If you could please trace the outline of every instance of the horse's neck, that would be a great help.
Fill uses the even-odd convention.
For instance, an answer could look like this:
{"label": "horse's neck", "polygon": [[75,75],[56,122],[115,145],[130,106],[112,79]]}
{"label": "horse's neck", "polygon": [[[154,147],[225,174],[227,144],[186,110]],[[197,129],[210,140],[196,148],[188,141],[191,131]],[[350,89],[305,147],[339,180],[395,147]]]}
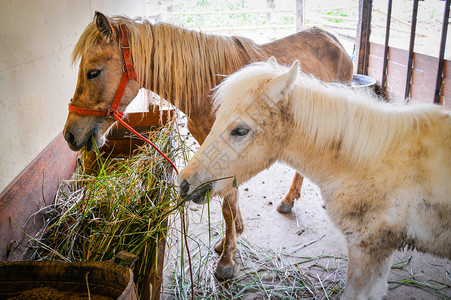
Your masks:
{"label": "horse's neck", "polygon": [[[307,80],[300,85],[295,87],[289,99],[293,117],[293,123],[291,127],[293,131],[288,142],[284,156],[284,160],[302,173],[311,178],[318,183],[318,180],[323,179],[328,176],[344,172],[352,172],[355,165],[353,148],[344,149],[348,132],[343,132],[341,127],[351,130],[347,125],[351,116],[348,115],[349,109],[346,100],[338,89],[337,95],[331,95],[330,90],[319,86],[320,82]],[[361,128],[356,128],[351,134],[356,134],[361,135],[357,131]],[[362,141],[354,140],[354,142],[364,142]]]}
{"label": "horse's neck", "polygon": [[280,160],[298,171],[298,172],[312,180],[312,181],[320,186],[327,177],[331,177],[334,173],[338,173],[339,166],[336,162],[334,155],[334,151],[326,148],[319,150],[312,139],[306,137],[304,133],[296,130],[288,136],[291,136],[281,152],[282,154]]}
{"label": "horse's neck", "polygon": [[[406,151],[403,145],[411,143],[418,137],[426,135],[430,130],[432,121],[438,110],[437,106],[417,106],[413,105],[408,107],[396,106],[381,102],[377,102],[370,94],[362,92],[355,92],[347,88],[327,85],[327,87],[314,80],[305,80],[293,89],[289,99],[293,113],[295,137],[291,141],[290,151],[287,155],[288,159],[294,164],[297,155],[302,160],[308,172],[320,177],[319,171],[334,176],[340,173],[352,173],[357,169],[361,170],[378,167],[392,153],[398,151]],[[296,168],[303,167],[299,164]]]}

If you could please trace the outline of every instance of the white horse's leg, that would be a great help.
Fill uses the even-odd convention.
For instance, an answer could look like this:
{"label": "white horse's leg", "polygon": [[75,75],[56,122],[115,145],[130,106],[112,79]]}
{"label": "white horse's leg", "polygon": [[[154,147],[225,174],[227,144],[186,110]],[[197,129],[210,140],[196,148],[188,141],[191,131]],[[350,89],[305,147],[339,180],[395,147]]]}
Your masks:
{"label": "white horse's leg", "polygon": [[221,253],[215,274],[216,277],[221,280],[233,278],[236,264],[234,260],[236,249],[236,238],[243,230],[243,223],[241,213],[238,206],[238,191],[236,188],[233,192],[224,197],[223,201],[222,210],[225,223],[225,235],[222,241],[216,246],[215,250]]}
{"label": "white horse's leg", "polygon": [[347,280],[345,290],[342,299],[347,300],[352,300],[369,299],[376,300],[380,299],[385,295],[387,288],[387,279],[391,266],[393,250],[387,249],[373,250],[370,255],[367,249],[355,244],[348,243],[348,257]]}

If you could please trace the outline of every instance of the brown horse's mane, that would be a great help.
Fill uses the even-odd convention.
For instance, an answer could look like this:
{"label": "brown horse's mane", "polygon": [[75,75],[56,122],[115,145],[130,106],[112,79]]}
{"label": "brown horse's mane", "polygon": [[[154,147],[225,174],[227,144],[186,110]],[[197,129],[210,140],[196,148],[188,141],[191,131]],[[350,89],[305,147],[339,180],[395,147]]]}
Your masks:
{"label": "brown horse's mane", "polygon": [[[147,20],[132,19],[122,16],[114,16],[109,18],[112,26],[118,32],[118,28],[123,24],[127,27],[134,66],[138,75],[140,85],[166,99],[177,107],[182,108],[189,114],[192,101],[197,101],[197,106],[205,94],[221,81],[223,76],[234,72],[250,61],[255,61],[260,57],[258,45],[246,38],[211,35],[184,29],[173,25],[162,23],[152,24]],[[79,59],[97,43],[101,42],[101,37],[94,20],[88,25],[75,46],[72,56],[73,64]]]}

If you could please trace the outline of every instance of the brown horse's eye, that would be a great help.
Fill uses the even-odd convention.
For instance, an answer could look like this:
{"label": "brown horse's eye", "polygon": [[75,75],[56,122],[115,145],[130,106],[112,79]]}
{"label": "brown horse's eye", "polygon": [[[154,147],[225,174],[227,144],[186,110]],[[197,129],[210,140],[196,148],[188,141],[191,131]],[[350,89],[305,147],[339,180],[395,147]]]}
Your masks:
{"label": "brown horse's eye", "polygon": [[94,70],[89,70],[87,73],[87,79],[89,80],[95,78],[99,76],[103,70],[101,69],[92,69]]}

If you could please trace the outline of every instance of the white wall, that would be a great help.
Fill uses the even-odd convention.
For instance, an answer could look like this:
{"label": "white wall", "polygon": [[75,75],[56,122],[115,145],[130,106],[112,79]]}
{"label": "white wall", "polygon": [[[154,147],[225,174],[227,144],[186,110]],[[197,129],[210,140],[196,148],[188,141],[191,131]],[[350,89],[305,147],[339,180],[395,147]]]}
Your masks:
{"label": "white wall", "polygon": [[67,105],[75,90],[78,70],[78,66],[71,66],[70,58],[73,47],[83,30],[93,18],[95,10],[100,11],[108,15],[123,14],[132,17],[145,15],[145,0],[139,0],[28,0],[0,1],[0,193],[62,130],[67,116]]}

